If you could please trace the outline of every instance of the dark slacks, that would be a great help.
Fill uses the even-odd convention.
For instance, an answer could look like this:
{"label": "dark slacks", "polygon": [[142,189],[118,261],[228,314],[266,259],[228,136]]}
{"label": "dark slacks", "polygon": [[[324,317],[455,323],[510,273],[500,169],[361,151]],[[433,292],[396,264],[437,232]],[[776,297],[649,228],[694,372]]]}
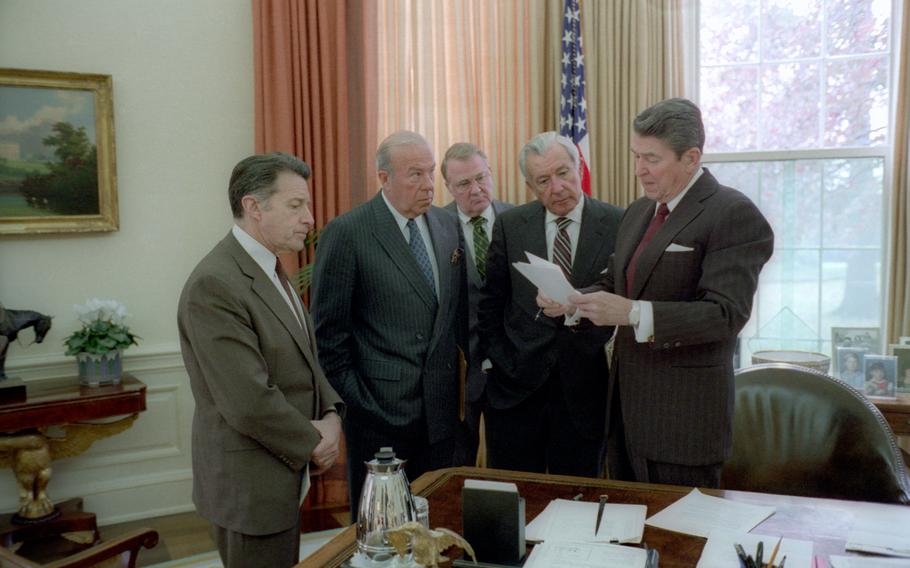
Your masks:
{"label": "dark slacks", "polygon": [[488,464],[490,468],[591,477],[600,477],[599,456],[602,445],[602,426],[591,424],[591,431],[580,431],[572,418],[572,409],[566,404],[558,378],[554,374],[540,388],[515,406],[507,409],[496,409],[489,405],[484,413]]}
{"label": "dark slacks", "polygon": [[289,568],[298,563],[300,540],[300,524],[298,515],[298,522],[292,528],[282,532],[265,535],[250,535],[230,530],[213,524],[212,531],[219,553],[224,568]]}
{"label": "dark slacks", "polygon": [[396,457],[407,461],[404,467],[408,480],[413,481],[424,473],[438,469],[453,467],[454,436],[433,444],[423,441],[395,439],[346,419],[344,429],[347,448],[349,491],[352,522],[356,522],[360,496],[367,469],[364,462],[374,459],[374,454],[382,447],[390,446],[394,449]]}
{"label": "dark slacks", "polygon": [[633,454],[628,450],[623,423],[618,384],[615,384],[610,412],[606,450],[606,460],[610,479],[625,481],[636,481],[646,483],[677,485],[692,487],[719,488],[723,462],[703,465],[687,465],[656,461]]}
{"label": "dark slacks", "polygon": [[453,466],[475,466],[477,462],[477,455],[479,446],[480,424],[481,416],[485,411],[487,405],[485,393],[477,401],[465,401],[465,416],[464,421],[460,422],[456,433]]}

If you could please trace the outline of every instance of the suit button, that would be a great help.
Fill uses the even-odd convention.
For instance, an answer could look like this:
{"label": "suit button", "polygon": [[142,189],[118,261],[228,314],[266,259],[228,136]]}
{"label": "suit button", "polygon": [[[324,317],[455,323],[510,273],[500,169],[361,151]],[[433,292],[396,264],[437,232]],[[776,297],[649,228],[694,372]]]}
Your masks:
{"label": "suit button", "polygon": [[418,340],[422,340],[424,339],[424,335],[422,333],[418,333],[417,332],[416,337]]}
{"label": "suit button", "polygon": [[674,345],[676,347],[680,347],[682,345],[681,342],[682,341],[676,341]]}
{"label": "suit button", "polygon": [[670,348],[670,346],[671,346],[669,342],[665,342],[663,345],[663,348],[666,349]]}

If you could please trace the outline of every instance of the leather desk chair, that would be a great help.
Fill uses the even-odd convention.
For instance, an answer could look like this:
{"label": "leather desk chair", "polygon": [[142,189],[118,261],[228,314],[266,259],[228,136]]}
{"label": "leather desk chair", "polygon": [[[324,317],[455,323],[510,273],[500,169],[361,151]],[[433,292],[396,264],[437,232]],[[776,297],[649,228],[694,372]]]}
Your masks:
{"label": "leather desk chair", "polygon": [[755,365],[736,372],[733,454],[723,468],[722,487],[729,489],[840,499],[910,504],[910,481],[894,436],[880,411],[859,392],[842,382],[814,370],[781,363]]}

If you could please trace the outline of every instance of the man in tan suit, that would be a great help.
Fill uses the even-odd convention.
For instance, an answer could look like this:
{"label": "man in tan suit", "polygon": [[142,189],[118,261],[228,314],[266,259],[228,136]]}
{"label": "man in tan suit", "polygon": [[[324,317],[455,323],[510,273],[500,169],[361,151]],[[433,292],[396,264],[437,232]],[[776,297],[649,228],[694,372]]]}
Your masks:
{"label": "man in tan suit", "polygon": [[194,484],[193,497],[199,514],[210,520],[224,567],[290,567],[298,562],[299,536],[299,504],[308,487],[309,477],[329,468],[338,456],[343,403],[326,379],[318,363],[312,321],[297,295],[291,291],[277,255],[301,250],[314,220],[309,210],[309,166],[291,155],[275,153],[248,157],[236,165],[231,177],[228,194],[236,226],[197,266],[186,283],[179,301],[178,318],[181,347],[195,401],[192,438]]}

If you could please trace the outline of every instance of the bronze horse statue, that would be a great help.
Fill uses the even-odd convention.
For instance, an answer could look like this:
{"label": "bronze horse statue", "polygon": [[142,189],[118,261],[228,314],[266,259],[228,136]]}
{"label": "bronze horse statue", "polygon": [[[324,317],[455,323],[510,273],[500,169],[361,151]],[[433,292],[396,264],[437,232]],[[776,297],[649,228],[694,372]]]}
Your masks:
{"label": "bronze horse statue", "polygon": [[35,337],[34,342],[41,343],[50,329],[52,317],[30,310],[22,310],[6,309],[0,304],[0,380],[6,378],[4,367],[7,350],[10,343],[17,339],[19,331],[30,327],[34,328]]}

